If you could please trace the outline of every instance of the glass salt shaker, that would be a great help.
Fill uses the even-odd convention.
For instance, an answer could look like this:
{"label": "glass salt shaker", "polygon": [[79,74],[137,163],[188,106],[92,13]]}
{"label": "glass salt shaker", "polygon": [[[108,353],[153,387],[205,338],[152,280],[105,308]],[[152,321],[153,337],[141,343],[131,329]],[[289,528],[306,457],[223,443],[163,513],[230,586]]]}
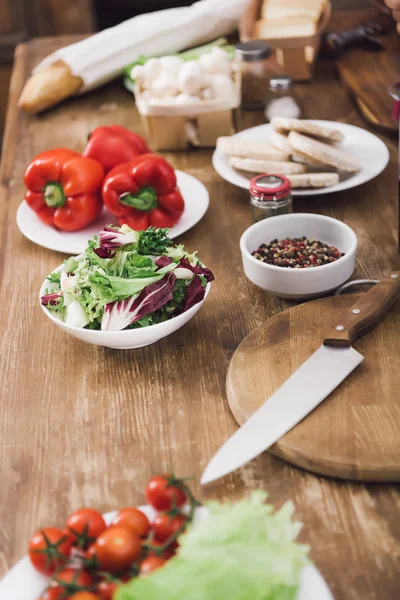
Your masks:
{"label": "glass salt shaker", "polygon": [[293,213],[293,207],[291,185],[289,179],[282,175],[274,175],[262,174],[253,178],[250,183],[250,202],[252,209],[252,216],[253,224],[266,218],[279,215]]}
{"label": "glass salt shaker", "polygon": [[265,110],[265,117],[268,122],[274,117],[299,118],[301,114],[301,109],[295,94],[292,77],[288,75],[277,75],[272,77],[269,83],[269,90]]}
{"label": "glass salt shaker", "polygon": [[239,61],[242,78],[242,108],[246,110],[260,110],[264,109],[270,78],[272,74],[271,61],[272,50],[270,45],[266,42],[262,40],[255,40],[253,41],[236,43],[236,56]]}

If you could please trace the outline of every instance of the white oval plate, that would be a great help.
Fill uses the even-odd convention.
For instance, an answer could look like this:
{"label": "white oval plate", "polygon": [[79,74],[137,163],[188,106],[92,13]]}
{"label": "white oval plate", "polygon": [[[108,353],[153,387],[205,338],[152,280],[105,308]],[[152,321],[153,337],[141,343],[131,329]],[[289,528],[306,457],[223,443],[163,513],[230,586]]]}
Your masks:
{"label": "white oval plate", "polygon": [[[0,582],[0,600],[8,600],[12,599],[25,600],[37,600],[45,588],[48,582],[48,578],[38,573],[32,566],[28,557],[24,557],[10,570]],[[332,595],[327,585],[319,572],[314,565],[311,564],[302,570],[300,590],[296,600],[334,600]],[[209,511],[205,507],[201,507],[196,510],[195,521],[200,521],[206,519]],[[154,519],[156,513],[149,505],[139,507],[148,517],[151,521]],[[110,523],[116,515],[117,511],[104,514],[106,522]]]}
{"label": "white oval plate", "polygon": [[[34,243],[46,248],[71,255],[76,255],[84,252],[88,241],[108,224],[117,224],[116,219],[104,208],[102,213],[96,221],[83,230],[75,232],[64,232],[48,226],[42,222],[24,200],[17,210],[17,224],[22,234]],[[185,201],[184,213],[179,221],[170,231],[169,236],[173,239],[184,233],[198,223],[207,211],[209,204],[209,195],[207,189],[197,178],[176,169],[177,183]]]}
{"label": "white oval plate", "polygon": [[[360,172],[353,174],[339,173],[340,179],[339,183],[333,186],[322,188],[293,189],[293,196],[305,196],[327,194],[352,188],[362,184],[376,177],[385,169],[389,161],[389,152],[387,146],[378,137],[364,129],[351,125],[339,122],[320,120],[309,120],[313,123],[330,127],[339,130],[344,136],[344,141],[339,145],[342,149],[351,153],[358,159],[361,165]],[[248,190],[251,179],[257,174],[238,170],[230,166],[228,155],[217,149],[213,155],[212,162],[215,170],[222,178],[236,186]],[[243,140],[258,141],[268,141],[269,134],[274,130],[271,124],[259,125],[235,134],[235,138]]]}

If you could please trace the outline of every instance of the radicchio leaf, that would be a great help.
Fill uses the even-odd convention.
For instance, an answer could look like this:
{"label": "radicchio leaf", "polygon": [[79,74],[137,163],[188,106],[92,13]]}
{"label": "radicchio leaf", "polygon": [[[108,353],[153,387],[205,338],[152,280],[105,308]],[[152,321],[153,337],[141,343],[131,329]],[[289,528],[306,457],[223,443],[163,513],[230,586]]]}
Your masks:
{"label": "radicchio leaf", "polygon": [[186,311],[190,308],[204,299],[205,293],[205,289],[202,284],[200,277],[195,275],[193,279],[187,287],[182,303],[179,308],[175,311],[174,316],[180,314]]}
{"label": "radicchio leaf", "polygon": [[102,259],[111,258],[114,256],[115,252],[113,252],[103,247],[93,248],[94,253]]}
{"label": "radicchio leaf", "polygon": [[49,305],[51,306],[55,306],[62,300],[63,296],[63,292],[54,292],[52,293],[46,294],[41,297],[41,304],[45,306]]}
{"label": "radicchio leaf", "polygon": [[172,299],[175,282],[176,278],[172,271],[158,281],[145,287],[139,295],[122,300],[107,304],[104,309],[101,326],[102,331],[114,331],[123,330],[129,325],[140,319],[146,315],[159,309]]}
{"label": "radicchio leaf", "polygon": [[117,229],[110,227],[105,227],[100,233],[100,248],[103,248],[107,250],[115,250],[121,246],[136,242],[136,235],[135,231],[124,233]]}
{"label": "radicchio leaf", "polygon": [[195,274],[199,275],[203,275],[207,282],[211,282],[215,279],[213,274],[210,269],[204,267],[191,265],[190,261],[185,257],[180,260],[180,261],[178,266],[181,267],[186,268],[190,270]]}
{"label": "radicchio leaf", "polygon": [[156,266],[161,269],[162,268],[166,266],[167,266],[173,262],[171,258],[166,256],[159,256],[155,262]]}

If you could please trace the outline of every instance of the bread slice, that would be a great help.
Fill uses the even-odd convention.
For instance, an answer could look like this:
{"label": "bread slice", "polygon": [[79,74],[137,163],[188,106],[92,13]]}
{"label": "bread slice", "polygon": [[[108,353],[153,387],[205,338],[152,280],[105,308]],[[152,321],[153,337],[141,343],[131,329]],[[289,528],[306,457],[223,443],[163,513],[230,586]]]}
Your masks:
{"label": "bread slice", "polygon": [[275,25],[273,21],[269,20],[260,20],[256,21],[254,30],[256,39],[265,39],[269,40],[274,39],[288,38],[311,37],[315,35],[317,30],[316,24],[310,21],[294,23],[283,24],[279,26]]}
{"label": "bread slice", "polygon": [[217,149],[229,155],[244,157],[249,158],[274,160],[279,161],[285,161],[289,159],[290,148],[289,144],[289,153],[277,148],[268,142],[243,140],[234,136],[226,136],[217,138]]}
{"label": "bread slice", "polygon": [[286,132],[295,131],[321,138],[328,141],[339,142],[343,140],[344,138],[343,134],[339,131],[325,126],[313,123],[307,120],[280,117],[276,117],[271,120],[271,123],[276,130]]}
{"label": "bread slice", "polygon": [[238,169],[255,173],[293,174],[306,172],[306,167],[297,163],[266,160],[260,160],[249,158],[245,158],[234,156],[230,156],[229,162],[231,166]]}
{"label": "bread slice", "polygon": [[299,151],[305,155],[337,169],[349,172],[356,172],[360,169],[360,165],[356,158],[351,154],[332,145],[321,142],[293,131],[289,135],[288,140],[295,153]]}
{"label": "bread slice", "polygon": [[281,133],[275,130],[273,130],[269,136],[268,141],[274,146],[289,155],[292,153],[292,149],[288,141],[287,135]]}
{"label": "bread slice", "polygon": [[329,187],[335,185],[339,183],[339,177],[338,173],[325,173],[313,173],[291,174],[286,175],[290,181],[292,188],[320,188]]}
{"label": "bread slice", "polygon": [[291,148],[292,156],[292,160],[299,163],[304,164],[311,167],[318,168],[326,168],[327,166],[326,164],[316,159],[309,156],[298,150],[296,150],[294,154],[292,149]]}

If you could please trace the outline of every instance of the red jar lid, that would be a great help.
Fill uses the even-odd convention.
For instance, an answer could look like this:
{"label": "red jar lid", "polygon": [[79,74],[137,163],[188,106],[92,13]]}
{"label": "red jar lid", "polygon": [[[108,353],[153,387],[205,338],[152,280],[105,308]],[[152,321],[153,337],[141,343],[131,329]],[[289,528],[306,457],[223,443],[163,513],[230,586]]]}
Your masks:
{"label": "red jar lid", "polygon": [[262,174],[253,178],[250,183],[250,194],[255,197],[267,199],[279,198],[287,196],[291,191],[291,185],[289,179],[282,175],[266,174]]}

